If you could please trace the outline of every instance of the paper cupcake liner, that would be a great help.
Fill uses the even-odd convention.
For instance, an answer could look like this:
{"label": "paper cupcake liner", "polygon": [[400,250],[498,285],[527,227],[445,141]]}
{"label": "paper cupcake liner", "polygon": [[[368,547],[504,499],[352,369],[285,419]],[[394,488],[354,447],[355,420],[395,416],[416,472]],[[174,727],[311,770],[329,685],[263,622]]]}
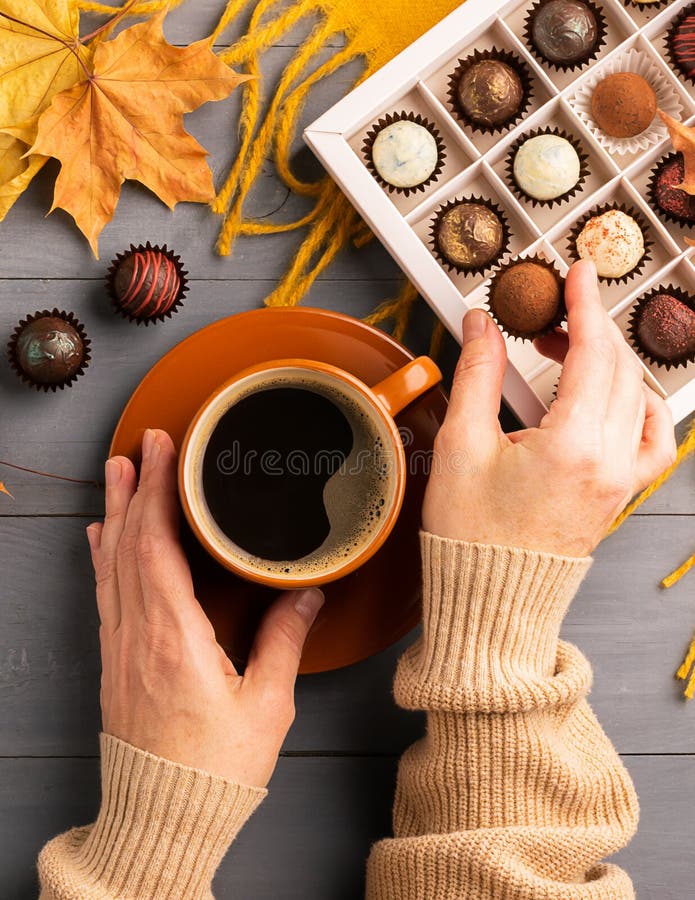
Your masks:
{"label": "paper cupcake liner", "polygon": [[592,70],[569,100],[574,110],[593,136],[609,153],[617,155],[634,154],[646,151],[668,136],[668,130],[657,115],[645,131],[631,138],[614,138],[602,131],[594,120],[591,108],[591,100],[595,88],[607,75],[621,73],[632,73],[642,76],[652,87],[656,94],[658,108],[679,121],[682,117],[682,104],[675,88],[657,66],[646,54],[634,49],[630,49]]}
{"label": "paper cupcake liner", "polygon": [[[444,142],[437,128],[431,121],[419,114],[412,112],[401,111],[400,113],[387,114],[381,118],[377,122],[367,134],[362,147],[362,152],[367,168],[378,183],[390,193],[397,193],[407,197],[412,193],[425,190],[428,185],[437,181],[442,171],[446,153]],[[404,188],[392,185],[381,177],[373,163],[372,150],[375,139],[381,130],[397,121],[405,121],[409,121],[427,128],[435,139],[438,151],[438,160],[435,168],[427,180],[413,187]]]}
{"label": "paper cupcake liner", "polygon": [[606,284],[621,283],[625,284],[640,273],[651,258],[651,249],[654,245],[654,241],[649,236],[650,232],[647,221],[643,215],[634,208],[624,204],[606,203],[593,208],[578,220],[570,232],[567,243],[571,258],[576,261],[581,259],[576,246],[576,241],[584,227],[590,219],[597,217],[611,210],[617,210],[631,217],[636,221],[642,232],[644,243],[644,252],[638,263],[631,271],[620,277],[607,277],[599,276],[599,281]]}
{"label": "paper cupcake liner", "polygon": [[628,321],[627,332],[632,346],[640,357],[646,361],[666,370],[687,366],[695,361],[695,354],[687,354],[674,360],[666,360],[652,356],[641,346],[637,332],[640,314],[643,308],[650,299],[659,294],[671,294],[691,309],[695,311],[695,299],[680,288],[676,287],[671,283],[667,286],[660,285],[652,289],[636,301]]}
{"label": "paper cupcake liner", "polygon": [[[449,88],[448,93],[449,105],[456,118],[475,132],[492,134],[510,130],[523,119],[529,107],[533,91],[530,71],[527,65],[521,58],[506,50],[499,50],[494,47],[490,50],[480,51],[476,50],[471,54],[463,59],[459,59],[457,68],[449,75]],[[498,125],[487,126],[475,122],[467,116],[460,103],[457,90],[459,82],[464,73],[475,64],[487,60],[497,60],[510,66],[519,76],[522,85],[523,97],[517,113],[505,122]]]}
{"label": "paper cupcake liner", "polygon": [[[112,262],[107,272],[106,281],[107,292],[116,311],[129,321],[147,325],[165,321],[178,311],[183,304],[184,298],[188,290],[187,272],[183,267],[180,257],[169,250],[166,244],[162,246],[153,245],[148,241],[145,246],[141,244],[137,246],[131,244],[129,250],[118,254]],[[149,251],[161,253],[174,264],[179,277],[179,288],[177,298],[166,311],[152,315],[143,314],[137,315],[122,306],[115,288],[115,277],[120,263],[133,253],[142,253]]]}
{"label": "paper cupcake liner", "polygon": [[[488,293],[486,303],[486,307],[502,332],[513,339],[532,341],[543,335],[550,334],[566,320],[566,310],[564,300],[564,279],[556,265],[542,256],[536,254],[524,257],[515,257],[500,265],[494,273],[488,286]],[[560,287],[560,306],[557,314],[544,329],[531,333],[523,333],[511,328],[499,320],[492,305],[492,294],[495,281],[506,270],[522,262],[532,262],[541,265],[556,274]]]}
{"label": "paper cupcake liner", "polygon": [[[579,141],[572,135],[561,129],[554,127],[547,127],[534,130],[519,137],[512,145],[508,153],[506,167],[507,181],[515,195],[524,202],[531,203],[532,207],[541,206],[551,207],[565,202],[577,194],[581,189],[589,173],[588,156],[584,151]],[[573,188],[556,198],[549,200],[539,200],[528,195],[518,186],[515,180],[513,170],[515,156],[522,145],[528,140],[541,135],[554,135],[568,140],[577,152],[580,163],[580,172],[578,181]]]}
{"label": "paper cupcake liner", "polygon": [[[430,229],[430,246],[435,257],[448,271],[455,271],[461,274],[475,274],[484,273],[495,267],[504,256],[508,253],[511,234],[507,218],[501,208],[489,199],[477,196],[466,196],[449,201],[436,210]],[[457,265],[449,260],[440,249],[438,241],[438,233],[439,225],[446,212],[463,202],[483,205],[494,213],[499,219],[502,225],[503,235],[502,245],[496,257],[484,266],[474,266],[466,267]]]}
{"label": "paper cupcake liner", "polygon": [[573,71],[581,68],[591,61],[596,59],[598,53],[606,41],[606,21],[602,10],[590,0],[582,0],[594,14],[597,26],[597,36],[595,46],[587,53],[575,62],[567,64],[551,62],[536,47],[532,38],[532,23],[535,13],[550,0],[538,0],[529,10],[525,20],[523,33],[527,44],[533,54],[543,65],[558,71]]}
{"label": "paper cupcake liner", "polygon": [[[686,17],[690,15],[695,15],[695,3],[682,10],[679,15],[675,18],[667,32],[666,41],[666,50],[665,55],[672,68],[683,80],[688,81],[692,84],[695,84],[695,49],[693,55],[693,73],[689,74],[682,66],[678,60],[674,51],[674,41],[677,28]],[[695,34],[692,39],[695,48]]]}
{"label": "paper cupcake liner", "polygon": [[681,153],[670,153],[659,160],[653,168],[647,186],[647,197],[650,205],[661,219],[668,223],[671,223],[683,228],[691,228],[695,226],[695,222],[686,218],[679,217],[665,210],[658,204],[656,196],[656,189],[657,183],[661,170],[678,157]]}
{"label": "paper cupcake liner", "polygon": [[[83,374],[89,363],[91,356],[89,351],[90,341],[83,326],[72,312],[66,312],[55,308],[51,310],[44,309],[26,317],[17,324],[7,346],[8,358],[10,365],[21,380],[29,386],[41,391],[47,392],[51,390],[55,393],[57,389],[63,389],[70,386]],[[23,370],[17,357],[17,347],[18,339],[24,328],[36,320],[45,317],[53,317],[62,319],[69,324],[78,332],[83,344],[83,357],[79,367],[74,373],[58,383],[45,383],[37,382]]]}
{"label": "paper cupcake liner", "polygon": [[657,2],[651,2],[647,3],[643,2],[640,3],[639,0],[622,0],[624,6],[645,10],[656,9],[662,8],[669,4],[673,0],[657,0]]}

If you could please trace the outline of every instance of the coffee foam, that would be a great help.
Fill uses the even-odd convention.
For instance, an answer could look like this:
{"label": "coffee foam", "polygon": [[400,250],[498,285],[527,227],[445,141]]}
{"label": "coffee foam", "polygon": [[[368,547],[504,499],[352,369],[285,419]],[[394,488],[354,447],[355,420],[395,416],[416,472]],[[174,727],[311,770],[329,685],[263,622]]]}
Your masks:
{"label": "coffee foam", "polygon": [[[391,431],[366,398],[349,384],[337,383],[333,377],[325,373],[306,370],[288,369],[268,377],[263,372],[240,384],[237,391],[224,396],[224,401],[215,411],[214,420],[197,436],[198,448],[193,466],[195,473],[193,492],[194,505],[204,514],[196,517],[206,536],[223,556],[232,557],[245,569],[260,575],[302,579],[328,575],[361,554],[383,528],[396,496],[397,484],[397,459],[391,447],[392,441]],[[231,407],[251,394],[278,387],[292,387],[311,391],[327,398],[344,413],[352,430],[353,446],[347,458],[324,486],[323,499],[330,526],[326,540],[310,554],[297,560],[266,560],[255,556],[230,540],[213,519],[202,488],[202,464],[208,443],[221,418]]]}

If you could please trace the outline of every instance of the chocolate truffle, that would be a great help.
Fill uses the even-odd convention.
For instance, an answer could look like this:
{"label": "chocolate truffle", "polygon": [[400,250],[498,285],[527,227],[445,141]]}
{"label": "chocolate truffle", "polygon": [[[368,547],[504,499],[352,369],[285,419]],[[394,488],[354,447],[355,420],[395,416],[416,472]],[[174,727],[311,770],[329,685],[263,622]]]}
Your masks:
{"label": "chocolate truffle", "polygon": [[414,188],[427,182],[435,172],[439,162],[439,150],[437,142],[431,131],[423,125],[407,119],[403,119],[394,122],[379,130],[374,140],[371,150],[371,157],[375,170],[384,182],[397,188]]}
{"label": "chocolate truffle", "polygon": [[668,157],[657,166],[652,179],[650,191],[653,201],[659,210],[676,220],[686,224],[695,223],[695,196],[688,194],[678,186],[682,184],[684,177],[684,167],[682,154],[678,153],[674,156]]}
{"label": "chocolate truffle", "polygon": [[695,80],[695,12],[689,12],[677,22],[669,37],[669,46],[674,61],[683,74],[690,78]]}
{"label": "chocolate truffle", "polygon": [[452,266],[463,269],[472,269],[483,268],[496,260],[499,256],[505,241],[504,225],[498,215],[484,204],[465,201],[456,204],[443,213],[436,226],[435,235],[436,244],[440,253]]}
{"label": "chocolate truffle", "polygon": [[10,342],[9,349],[11,363],[20,376],[35,387],[54,390],[69,385],[81,373],[89,358],[87,339],[81,326],[72,314],[54,309],[51,313],[47,310],[37,313],[20,322]]}
{"label": "chocolate truffle", "polygon": [[118,255],[109,269],[107,280],[107,289],[117,309],[129,319],[140,322],[161,321],[175,312],[186,292],[186,272],[182,269],[179,257],[168,251],[167,247],[154,247],[148,242],[146,246],[131,246],[130,250]]}
{"label": "chocolate truffle", "polygon": [[640,75],[629,72],[609,74],[597,84],[593,92],[591,103],[592,115],[599,128],[611,137],[622,138],[634,137],[647,129],[656,115],[657,107],[657,96],[650,84]]}
{"label": "chocolate truffle", "polygon": [[647,356],[657,363],[676,364],[689,361],[695,357],[695,311],[671,293],[658,293],[646,300],[636,312],[632,330],[640,347]]}
{"label": "chocolate truffle", "polygon": [[599,29],[595,14],[589,5],[579,0],[550,0],[540,6],[532,15],[530,26],[530,36],[533,45],[540,55],[548,61],[562,67],[570,67],[588,58],[596,48],[599,38]]}
{"label": "chocolate truffle", "polygon": [[515,182],[521,191],[533,199],[547,201],[561,197],[577,185],[580,177],[581,165],[577,151],[570,141],[558,135],[550,134],[543,134],[528,139],[521,145],[515,154],[513,162],[513,174]]}
{"label": "chocolate truffle", "polygon": [[500,325],[512,335],[530,338],[547,330],[559,319],[562,303],[562,292],[559,277],[553,270],[537,262],[529,261],[519,261],[504,269],[494,278],[490,288],[489,304],[492,312]]}
{"label": "chocolate truffle", "polygon": [[487,59],[475,63],[464,71],[457,86],[457,97],[462,112],[471,122],[484,127],[491,127],[503,125],[516,116],[524,98],[524,91],[520,76],[511,66],[501,60]]}
{"label": "chocolate truffle", "polygon": [[619,209],[611,209],[600,215],[592,217],[584,226],[576,240],[576,249],[580,258],[592,260],[595,264],[598,276],[604,278],[621,278],[633,270],[642,258],[645,250],[643,233],[638,223],[629,215]]}

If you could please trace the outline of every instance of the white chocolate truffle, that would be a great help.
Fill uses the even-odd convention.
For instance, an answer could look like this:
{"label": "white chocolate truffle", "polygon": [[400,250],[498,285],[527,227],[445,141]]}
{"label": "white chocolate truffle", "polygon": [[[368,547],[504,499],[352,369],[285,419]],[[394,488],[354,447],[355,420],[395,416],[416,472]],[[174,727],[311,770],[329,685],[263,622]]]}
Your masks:
{"label": "white chocolate truffle", "polygon": [[547,201],[560,197],[576,185],[580,176],[580,159],[573,145],[565,138],[551,134],[544,134],[529,139],[522,144],[515,156],[513,166],[513,175],[518,187],[531,198],[541,201]]}
{"label": "white chocolate truffle", "polygon": [[577,254],[583,259],[591,259],[595,264],[598,276],[605,278],[620,278],[633,270],[644,254],[644,240],[641,228],[633,218],[620,210],[614,209],[590,219],[576,239]]}
{"label": "white chocolate truffle", "polygon": [[431,132],[424,126],[408,120],[399,120],[381,129],[374,140],[371,153],[374,166],[380,177],[389,184],[398,188],[414,188],[424,183],[430,178],[437,167],[439,156],[437,141]]}

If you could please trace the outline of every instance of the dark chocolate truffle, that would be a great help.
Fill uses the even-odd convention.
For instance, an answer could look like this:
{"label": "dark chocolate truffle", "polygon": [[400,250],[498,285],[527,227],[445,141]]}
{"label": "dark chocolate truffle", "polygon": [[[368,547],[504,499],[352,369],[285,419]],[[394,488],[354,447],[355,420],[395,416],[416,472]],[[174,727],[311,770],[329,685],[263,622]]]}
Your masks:
{"label": "dark chocolate truffle", "polygon": [[656,115],[657,107],[657,99],[653,88],[641,75],[629,72],[609,74],[597,84],[593,92],[591,103],[592,115],[598,127],[611,137],[622,138],[634,137],[647,129]]}
{"label": "dark chocolate truffle", "polygon": [[695,12],[689,12],[678,21],[669,37],[669,45],[673,59],[682,73],[691,79],[695,79]]}
{"label": "dark chocolate truffle", "polygon": [[486,127],[503,125],[517,114],[524,98],[523,86],[519,74],[508,64],[500,60],[488,59],[474,63],[462,73],[457,89],[458,100],[462,112],[471,122]]}
{"label": "dark chocolate truffle", "polygon": [[559,320],[562,306],[562,291],[559,276],[550,268],[537,262],[529,261],[519,261],[502,270],[494,279],[491,285],[489,302],[491,310],[500,325],[512,335],[529,338],[544,332]]}
{"label": "dark chocolate truffle", "polygon": [[437,224],[435,235],[437,248],[441,254],[452,266],[463,269],[472,269],[483,268],[496,260],[499,256],[505,241],[505,235],[503,223],[497,214],[484,204],[464,201],[453,206],[442,215]]}
{"label": "dark chocolate truffle", "polygon": [[658,363],[675,364],[695,358],[695,311],[671,293],[659,293],[650,298],[638,309],[632,331],[645,355]]}
{"label": "dark chocolate truffle", "polygon": [[72,314],[55,310],[36,313],[19,323],[9,345],[10,361],[20,377],[37,388],[51,389],[62,388],[70,384],[81,374],[89,359],[88,341],[82,327]]}
{"label": "dark chocolate truffle", "polygon": [[118,310],[127,317],[138,322],[161,321],[173,313],[180,304],[186,291],[186,281],[179,257],[168,251],[167,247],[152,247],[148,241],[146,246],[131,246],[130,250],[117,256],[109,270],[107,282],[108,291]]}
{"label": "dark chocolate truffle", "polygon": [[599,38],[599,28],[593,10],[581,0],[550,0],[543,4],[533,13],[530,28],[530,34],[533,45],[540,55],[550,62],[566,68],[587,59],[596,48]]}
{"label": "dark chocolate truffle", "polygon": [[695,197],[687,193],[678,186],[684,181],[684,167],[682,154],[678,153],[661,162],[655,171],[652,180],[650,191],[653,201],[660,210],[676,220],[687,224],[695,222]]}

